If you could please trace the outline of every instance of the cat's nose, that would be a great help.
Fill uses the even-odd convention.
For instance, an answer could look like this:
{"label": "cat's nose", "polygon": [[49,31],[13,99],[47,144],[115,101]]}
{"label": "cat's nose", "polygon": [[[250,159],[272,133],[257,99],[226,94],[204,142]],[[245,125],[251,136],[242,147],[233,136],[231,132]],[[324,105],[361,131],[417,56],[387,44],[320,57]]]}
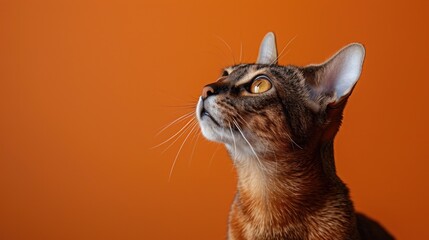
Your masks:
{"label": "cat's nose", "polygon": [[204,87],[202,91],[202,98],[205,99],[210,96],[215,94],[215,90],[212,86],[208,85]]}

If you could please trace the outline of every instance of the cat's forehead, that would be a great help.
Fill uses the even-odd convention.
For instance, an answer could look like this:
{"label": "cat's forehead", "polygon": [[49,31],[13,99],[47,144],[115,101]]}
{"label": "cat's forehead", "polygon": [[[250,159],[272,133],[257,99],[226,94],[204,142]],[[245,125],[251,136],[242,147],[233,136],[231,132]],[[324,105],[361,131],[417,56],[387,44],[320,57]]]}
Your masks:
{"label": "cat's forehead", "polygon": [[244,74],[244,73],[268,68],[268,65],[254,64],[237,64],[239,65],[235,65],[224,68],[224,69],[229,75],[233,74],[237,75]]}
{"label": "cat's forehead", "polygon": [[235,84],[238,85],[251,80],[252,79],[257,75],[266,74],[270,72],[269,70],[270,70],[268,66],[256,64],[239,64],[241,65],[236,65],[228,67],[224,69],[228,74],[228,79]]}

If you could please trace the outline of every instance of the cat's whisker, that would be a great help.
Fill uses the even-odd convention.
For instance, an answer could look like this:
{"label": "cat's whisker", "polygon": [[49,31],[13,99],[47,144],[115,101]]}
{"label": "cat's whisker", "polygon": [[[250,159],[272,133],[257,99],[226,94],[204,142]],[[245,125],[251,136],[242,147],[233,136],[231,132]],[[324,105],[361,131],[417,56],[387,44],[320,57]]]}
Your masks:
{"label": "cat's whisker", "polygon": [[222,41],[229,50],[230,53],[233,59],[233,62],[235,66],[236,62],[232,49],[228,43],[222,38],[218,35],[215,35],[218,39]]}
{"label": "cat's whisker", "polygon": [[251,144],[248,140],[244,135],[244,134],[241,129],[238,123],[234,118],[233,121],[234,125],[235,125],[242,136],[243,138],[249,146],[252,152],[255,156],[257,160],[259,165],[260,165],[260,167],[265,169],[265,168],[256,152]]}
{"label": "cat's whisker", "polygon": [[293,144],[302,150],[303,148],[294,141],[290,135],[290,133],[289,135],[286,131],[285,133],[286,135],[290,140]]}
{"label": "cat's whisker", "polygon": [[209,161],[209,167],[210,169],[213,163],[214,157],[217,152],[219,149],[220,145],[218,144],[217,144],[215,149]]}
{"label": "cat's whisker", "polygon": [[241,122],[244,124],[246,124],[251,130],[252,126],[240,115],[237,115],[240,119],[236,119],[239,120],[241,119]]}
{"label": "cat's whisker", "polygon": [[[295,142],[287,132],[285,132],[285,133],[292,143],[298,147],[298,148],[303,149],[302,147]],[[237,115],[240,119],[236,119],[238,120],[242,119],[241,120],[241,122],[245,124],[250,128],[251,128],[250,124],[248,124],[248,123],[241,115]],[[266,145],[265,147],[267,147]]]}
{"label": "cat's whisker", "polygon": [[174,124],[183,120],[190,117],[194,114],[196,113],[193,111],[188,113],[187,113],[179,117],[161,129],[155,136],[157,136],[167,129],[168,128]]}
{"label": "cat's whisker", "polygon": [[297,36],[296,35],[288,41],[285,46],[282,50],[278,55],[276,59],[271,62],[271,64],[275,64],[274,63],[279,61],[279,60],[282,56],[283,53],[290,44],[295,40]]}
{"label": "cat's whisker", "polygon": [[[239,121],[244,124],[247,125],[248,128],[250,129],[254,128],[240,115],[236,115],[241,119],[237,119],[235,120]],[[266,145],[264,145],[264,151],[269,152],[267,151],[272,151],[272,149],[271,149]]]}
{"label": "cat's whisker", "polygon": [[195,128],[198,124],[197,122],[193,122],[195,123],[193,124],[191,129],[187,135],[179,148],[179,149],[176,155],[170,170],[169,177],[168,181],[170,182],[172,174],[178,158],[181,151],[183,147],[190,135],[194,130]]}
{"label": "cat's whisker", "polygon": [[280,59],[287,55],[290,51],[290,49],[286,51],[286,53],[285,51],[283,55],[279,56],[279,61],[282,60]]}
{"label": "cat's whisker", "polygon": [[185,134],[187,130],[191,129],[197,122],[194,117],[193,119],[190,120],[192,120],[192,124],[191,124],[185,129],[184,129],[180,135],[176,137],[176,139],[167,146],[162,152],[163,153],[164,153],[179,140],[181,136]]}
{"label": "cat's whisker", "polygon": [[194,109],[196,104],[197,103],[195,103],[191,104],[177,105],[168,105],[164,107],[173,108],[190,108]]}
{"label": "cat's whisker", "polygon": [[[159,147],[170,141],[178,135],[192,123],[192,121],[195,121],[195,118],[190,119],[177,133],[176,133],[172,136],[166,140],[155,146],[150,149],[153,149]],[[182,133],[179,137],[183,134],[184,133]],[[176,140],[177,142],[177,139]]]}
{"label": "cat's whisker", "polygon": [[[197,128],[197,129],[191,140],[192,143],[192,141],[194,142],[192,150],[190,159],[188,161],[188,166],[190,166],[191,162],[192,162],[196,147],[199,139],[201,135],[200,132],[201,132],[200,128]],[[195,137],[196,135],[196,137],[195,141],[193,141]]]}
{"label": "cat's whisker", "polygon": [[232,123],[228,122],[229,127],[233,141],[234,147],[234,156],[238,155],[236,153],[237,151],[236,146],[236,142],[234,134],[232,130],[231,124]]}

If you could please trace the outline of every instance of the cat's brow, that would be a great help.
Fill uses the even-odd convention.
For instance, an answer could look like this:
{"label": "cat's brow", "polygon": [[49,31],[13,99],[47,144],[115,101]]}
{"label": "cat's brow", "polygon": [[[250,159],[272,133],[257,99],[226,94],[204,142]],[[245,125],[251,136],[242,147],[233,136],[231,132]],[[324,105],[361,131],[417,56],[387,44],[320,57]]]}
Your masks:
{"label": "cat's brow", "polygon": [[265,69],[259,69],[255,71],[251,71],[246,74],[240,79],[235,83],[235,86],[238,86],[246,83],[250,81],[256,76],[265,72]]}
{"label": "cat's brow", "polygon": [[228,72],[229,75],[234,69],[234,67],[228,67],[224,69],[224,70]]}

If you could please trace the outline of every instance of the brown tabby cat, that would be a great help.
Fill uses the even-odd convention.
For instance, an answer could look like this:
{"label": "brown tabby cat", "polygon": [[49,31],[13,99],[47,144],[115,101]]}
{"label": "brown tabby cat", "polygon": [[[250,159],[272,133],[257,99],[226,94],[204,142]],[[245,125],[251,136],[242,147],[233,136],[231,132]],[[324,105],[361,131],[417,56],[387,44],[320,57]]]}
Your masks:
{"label": "brown tabby cat", "polygon": [[197,106],[197,117],[203,134],[207,139],[225,144],[236,168],[238,175],[238,189],[230,212],[228,238],[232,240],[247,239],[354,239],[394,239],[379,224],[360,214],[355,213],[348,189],[336,174],[333,149],[333,140],[341,124],[343,109],[360,75],[365,53],[364,46],[356,43],[348,45],[323,64],[303,67],[277,65],[277,53],[274,33],[268,33],[262,41],[256,64],[240,64],[226,68],[220,78],[215,82],[204,87]]}

